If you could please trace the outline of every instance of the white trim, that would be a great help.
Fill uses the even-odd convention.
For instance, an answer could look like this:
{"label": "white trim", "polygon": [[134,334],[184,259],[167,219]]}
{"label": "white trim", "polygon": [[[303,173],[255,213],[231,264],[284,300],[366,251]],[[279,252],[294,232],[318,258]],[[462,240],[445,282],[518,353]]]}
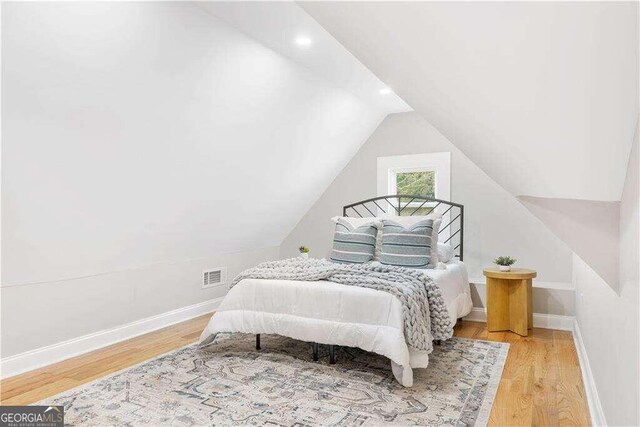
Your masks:
{"label": "white trim", "polygon": [[603,409],[599,398],[595,381],[590,366],[587,353],[581,334],[577,320],[574,320],[573,337],[579,361],[585,391],[591,418],[592,424],[594,426],[606,426],[607,424]]}
{"label": "white trim", "polygon": [[222,297],[180,308],[113,328],[104,330],[55,344],[32,350],[12,356],[0,359],[0,377],[4,379],[22,373],[45,366],[129,339],[181,322],[212,312],[218,307],[223,298]]}
{"label": "white trim", "polygon": [[[549,282],[533,280],[532,285],[533,288],[550,289],[556,290],[571,291],[575,291],[574,283],[568,282]],[[477,285],[485,285],[486,283],[485,279],[481,278],[470,278],[470,283]]]}
{"label": "white trim", "polygon": [[[397,193],[396,186],[396,174],[403,172],[432,171],[435,172],[435,198],[447,201],[451,200],[451,152],[437,152],[435,153],[428,153],[392,156],[377,157],[377,192],[378,196],[392,195]],[[450,227],[439,234],[439,238],[445,241],[450,235]],[[442,223],[446,224],[451,220],[450,215],[452,213],[448,212],[442,216]],[[395,211],[391,210],[385,214],[379,211],[376,215],[382,217],[396,215]],[[441,206],[441,210],[433,213],[441,213],[446,210],[446,206]],[[426,203],[424,207],[435,206],[435,203]]]}
{"label": "white trim", "polygon": [[[569,331],[573,331],[575,318],[574,316],[568,316],[548,314],[538,313],[533,313],[533,319],[534,327],[547,329],[551,329]],[[486,310],[483,308],[474,307],[470,313],[463,319],[465,320],[477,322],[486,322]]]}
{"label": "white trim", "polygon": [[392,178],[397,172],[432,171],[436,172],[435,197],[444,200],[450,200],[451,164],[451,156],[450,152],[439,152],[435,153],[429,153],[405,155],[377,157],[377,188],[378,196],[382,196],[390,194],[395,194],[395,182]]}
{"label": "white trim", "polygon": [[485,322],[486,324],[486,313],[484,309],[480,308],[474,307],[468,315],[463,318],[463,320],[465,320],[475,322]]}

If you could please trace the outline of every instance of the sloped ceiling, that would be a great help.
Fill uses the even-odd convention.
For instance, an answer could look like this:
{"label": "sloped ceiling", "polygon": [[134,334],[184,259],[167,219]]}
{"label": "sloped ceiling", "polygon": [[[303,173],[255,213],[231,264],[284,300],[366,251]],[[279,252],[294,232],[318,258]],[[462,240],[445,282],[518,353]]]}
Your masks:
{"label": "sloped ceiling", "polygon": [[302,7],[361,61],[486,172],[513,195],[617,202],[621,195],[638,109],[638,3],[532,2],[299,2]]}
{"label": "sloped ceiling", "polygon": [[[379,79],[298,5],[289,1],[214,1],[196,3],[199,7],[245,33],[261,43],[313,72],[336,86],[347,90],[372,107],[390,113],[413,111],[396,93],[389,93],[381,96],[380,90],[386,87]],[[302,48],[294,42],[299,38],[306,38],[311,45]]]}
{"label": "sloped ceiling", "polygon": [[[152,263],[178,261],[278,245],[386,115],[398,108],[367,102],[348,87],[340,86],[312,69],[277,52],[190,2],[18,2],[2,4],[2,285],[45,282],[135,268]],[[352,57],[349,58],[369,76],[376,93],[383,84]],[[310,56],[323,43],[319,38],[305,53]],[[326,32],[321,40],[333,40]],[[337,60],[325,55],[325,62]],[[400,111],[407,108],[400,99]]]}
{"label": "sloped ceiling", "polygon": [[540,198],[524,196],[519,198],[520,202],[532,213],[544,223],[599,275],[616,291],[619,287],[619,202],[604,202]]}

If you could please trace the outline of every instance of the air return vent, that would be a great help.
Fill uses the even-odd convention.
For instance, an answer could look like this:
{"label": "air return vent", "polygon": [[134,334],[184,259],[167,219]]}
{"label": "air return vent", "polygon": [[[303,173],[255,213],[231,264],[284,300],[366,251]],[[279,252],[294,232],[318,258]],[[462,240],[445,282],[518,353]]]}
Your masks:
{"label": "air return vent", "polygon": [[211,287],[224,285],[226,281],[226,268],[216,268],[212,269],[203,271],[202,278],[202,288],[207,288]]}

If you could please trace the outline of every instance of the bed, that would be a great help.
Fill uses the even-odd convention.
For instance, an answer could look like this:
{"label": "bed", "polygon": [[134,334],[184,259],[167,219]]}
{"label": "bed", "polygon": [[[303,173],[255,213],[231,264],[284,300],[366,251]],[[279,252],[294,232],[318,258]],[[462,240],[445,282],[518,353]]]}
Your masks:
{"label": "bed", "polygon": [[[203,332],[200,341],[202,346],[207,346],[219,332],[234,332],[256,334],[276,334],[304,341],[323,344],[356,347],[383,355],[390,359],[394,376],[403,386],[410,387],[413,383],[413,369],[428,367],[430,349],[418,352],[407,345],[403,325],[403,312],[400,300],[390,293],[379,290],[347,285],[324,280],[313,282],[297,280],[277,280],[248,278],[240,281],[230,290]],[[472,308],[467,270],[463,262],[463,206],[450,202],[417,196],[384,196],[344,206],[343,213],[345,217],[356,213],[360,217],[365,217],[360,213],[367,212],[372,217],[406,213],[410,209],[414,212],[424,212],[425,206],[442,217],[442,224],[439,228],[439,240],[458,243],[451,245],[455,252],[454,258],[446,263],[440,263],[438,268],[420,269],[435,282],[439,287],[452,324],[469,313]]]}

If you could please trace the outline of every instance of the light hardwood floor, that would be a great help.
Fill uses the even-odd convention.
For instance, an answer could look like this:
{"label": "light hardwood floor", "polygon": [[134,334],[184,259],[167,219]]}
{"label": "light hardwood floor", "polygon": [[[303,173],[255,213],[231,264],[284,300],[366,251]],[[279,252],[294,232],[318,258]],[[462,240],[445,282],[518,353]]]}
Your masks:
{"label": "light hardwood floor", "polygon": [[[522,337],[510,332],[488,332],[485,323],[461,322],[456,327],[455,336],[495,341],[508,342],[511,346],[491,415],[489,424],[497,426],[546,425],[590,425],[590,420],[576,351],[570,332],[534,328],[529,337]],[[206,315],[176,325],[5,380],[0,383],[0,404],[5,405],[22,405],[32,403],[138,363],[153,357],[196,341],[211,315]]]}

